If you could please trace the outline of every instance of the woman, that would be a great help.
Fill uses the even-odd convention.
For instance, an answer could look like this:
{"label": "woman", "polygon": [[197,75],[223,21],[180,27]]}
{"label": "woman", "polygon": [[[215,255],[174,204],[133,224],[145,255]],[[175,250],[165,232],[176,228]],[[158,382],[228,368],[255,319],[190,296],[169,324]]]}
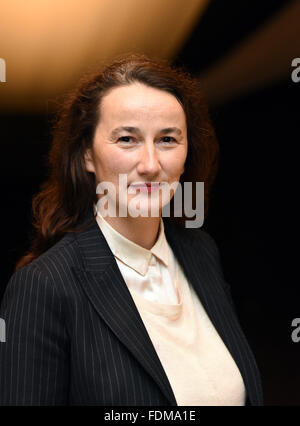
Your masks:
{"label": "woman", "polygon": [[[166,200],[158,190],[165,185],[204,182],[205,210],[206,215],[209,190],[216,174],[218,146],[197,82],[184,71],[140,55],[127,55],[81,83],[65,102],[55,129],[53,143],[49,158],[49,178],[33,201],[34,225],[36,230],[29,253],[20,260],[6,290],[1,306],[0,317],[6,321],[6,342],[0,345],[0,404],[47,405],[99,404],[104,405],[263,405],[259,373],[252,353],[238,322],[228,286],[224,280],[217,248],[212,238],[203,230],[186,228],[183,207],[181,217],[172,213],[175,189]],[[117,214],[106,214],[105,208],[113,199],[115,195]],[[102,191],[97,189],[103,182],[110,183],[116,191]],[[167,202],[170,207],[170,218],[161,215]],[[121,175],[128,180],[124,189],[119,185]],[[155,205],[158,209],[159,215],[148,214]],[[138,197],[135,213],[131,209]]]}

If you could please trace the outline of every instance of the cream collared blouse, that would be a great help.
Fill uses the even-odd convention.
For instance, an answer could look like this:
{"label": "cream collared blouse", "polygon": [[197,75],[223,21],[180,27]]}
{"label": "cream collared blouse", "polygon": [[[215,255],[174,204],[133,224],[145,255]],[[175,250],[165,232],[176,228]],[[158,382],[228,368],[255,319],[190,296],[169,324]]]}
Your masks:
{"label": "cream collared blouse", "polygon": [[230,353],[211,322],[193,288],[188,281],[185,275],[165,237],[163,219],[160,220],[159,234],[155,244],[149,251],[126,238],[109,225],[107,221],[97,212],[96,220],[115,258],[121,273],[126,283],[154,346],[171,385],[178,405],[244,405],[246,398],[244,383],[239,370]]}

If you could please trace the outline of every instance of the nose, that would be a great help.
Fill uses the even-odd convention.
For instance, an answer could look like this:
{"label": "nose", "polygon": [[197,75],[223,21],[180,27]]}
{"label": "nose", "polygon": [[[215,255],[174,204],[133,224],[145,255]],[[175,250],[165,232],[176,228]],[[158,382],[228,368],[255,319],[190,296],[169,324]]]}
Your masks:
{"label": "nose", "polygon": [[157,150],[153,141],[149,140],[144,143],[142,148],[140,152],[139,162],[137,168],[138,173],[143,176],[146,176],[153,179],[155,177],[160,173],[161,169],[159,154]]}

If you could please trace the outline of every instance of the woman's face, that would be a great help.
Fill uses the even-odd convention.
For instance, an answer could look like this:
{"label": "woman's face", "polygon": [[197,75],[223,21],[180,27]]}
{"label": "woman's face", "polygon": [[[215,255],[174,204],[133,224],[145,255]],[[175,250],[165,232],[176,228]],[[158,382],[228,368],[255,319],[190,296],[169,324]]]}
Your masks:
{"label": "woman's face", "polygon": [[[124,173],[127,177],[127,206],[132,198],[139,194],[141,203],[151,203],[154,193],[158,194],[162,191],[155,191],[155,187],[138,189],[138,183],[145,183],[178,182],[183,171],[188,149],[186,118],[183,108],[174,96],[167,92],[138,83],[134,83],[127,86],[113,88],[103,97],[100,108],[100,119],[96,129],[92,148],[86,152],[85,159],[86,169],[96,175],[96,183],[103,182],[110,182],[115,185],[117,206],[118,209],[119,191],[124,191],[119,188],[119,175]],[[163,205],[167,204],[174,194],[174,190],[166,201],[159,196],[159,208],[160,212]],[[135,194],[128,190],[130,185],[138,190]]]}

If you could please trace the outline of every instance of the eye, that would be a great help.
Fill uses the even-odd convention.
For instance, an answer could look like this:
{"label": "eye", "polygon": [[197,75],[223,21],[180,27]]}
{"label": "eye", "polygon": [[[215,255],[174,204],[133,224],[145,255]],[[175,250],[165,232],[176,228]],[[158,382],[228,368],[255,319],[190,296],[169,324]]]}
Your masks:
{"label": "eye", "polygon": [[176,140],[174,137],[167,136],[165,136],[161,138],[162,142],[169,144],[177,141]]}
{"label": "eye", "polygon": [[119,138],[118,137],[118,141],[127,143],[132,142],[133,142],[132,137],[130,136],[123,136]]}

